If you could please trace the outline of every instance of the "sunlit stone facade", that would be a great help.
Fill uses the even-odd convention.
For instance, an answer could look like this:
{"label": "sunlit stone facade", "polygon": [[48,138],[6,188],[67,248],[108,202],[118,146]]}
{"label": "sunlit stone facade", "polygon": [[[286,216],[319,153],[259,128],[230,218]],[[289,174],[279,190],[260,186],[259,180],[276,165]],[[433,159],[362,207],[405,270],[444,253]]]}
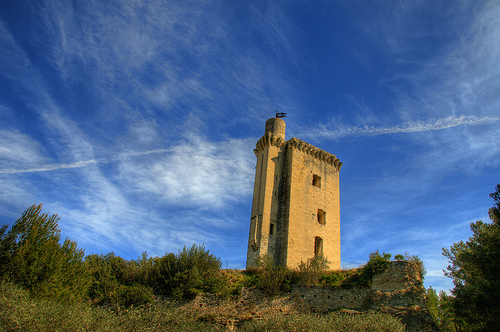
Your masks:
{"label": "sunlit stone facade", "polygon": [[266,122],[265,133],[258,141],[254,150],[257,160],[247,258],[247,268],[255,266],[257,257],[268,255],[278,265],[295,268],[303,261],[321,255],[329,260],[331,269],[340,269],[340,220],[339,173],[342,163],[333,155],[296,138],[285,141],[285,121],[279,118],[271,118]]}

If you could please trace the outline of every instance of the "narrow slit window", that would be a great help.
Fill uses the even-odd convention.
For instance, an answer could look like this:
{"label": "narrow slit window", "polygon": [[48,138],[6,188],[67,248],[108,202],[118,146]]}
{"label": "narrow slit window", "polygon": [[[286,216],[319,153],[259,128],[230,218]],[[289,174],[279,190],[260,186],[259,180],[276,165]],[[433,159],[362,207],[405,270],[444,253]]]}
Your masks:
{"label": "narrow slit window", "polygon": [[320,237],[315,237],[314,249],[314,253],[315,257],[319,257],[323,256],[323,239]]}
{"label": "narrow slit window", "polygon": [[274,225],[275,227],[274,223],[271,223],[270,226],[270,230],[269,234],[272,235],[274,235]]}
{"label": "narrow slit window", "polygon": [[321,188],[321,177],[318,175],[314,174],[313,177],[313,183],[312,181],[313,186],[320,188]]}
{"label": "narrow slit window", "polygon": [[326,212],[324,210],[320,209],[318,209],[317,214],[317,219],[318,223],[323,225],[326,224]]}

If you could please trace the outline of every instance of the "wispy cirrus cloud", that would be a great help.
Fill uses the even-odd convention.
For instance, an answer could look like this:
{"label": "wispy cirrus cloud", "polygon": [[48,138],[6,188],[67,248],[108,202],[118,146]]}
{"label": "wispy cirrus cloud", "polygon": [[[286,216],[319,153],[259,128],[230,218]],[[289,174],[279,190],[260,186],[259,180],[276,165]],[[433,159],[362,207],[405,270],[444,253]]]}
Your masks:
{"label": "wispy cirrus cloud", "polygon": [[0,130],[0,174],[2,169],[20,165],[28,165],[32,166],[38,164],[48,161],[48,158],[43,155],[41,144],[29,136],[18,131],[14,130]]}
{"label": "wispy cirrus cloud", "polygon": [[127,186],[131,190],[144,195],[153,195],[162,199],[170,205],[181,205],[188,204],[193,207],[208,207],[217,209],[244,196],[250,195],[252,186],[254,157],[251,153],[254,141],[250,139],[236,139],[214,143],[195,135],[186,142],[176,146],[175,151],[151,160],[146,163],[122,163],[119,167],[120,171],[119,177]]}
{"label": "wispy cirrus cloud", "polygon": [[0,169],[0,174],[17,174],[26,173],[43,172],[64,169],[80,168],[85,167],[91,165],[106,164],[118,161],[122,161],[129,158],[139,156],[144,156],[154,154],[160,154],[175,151],[172,149],[153,149],[155,150],[141,151],[130,151],[122,153],[115,157],[107,158],[94,159],[78,161],[71,163],[60,163],[46,164],[34,167],[28,168],[12,168]]}

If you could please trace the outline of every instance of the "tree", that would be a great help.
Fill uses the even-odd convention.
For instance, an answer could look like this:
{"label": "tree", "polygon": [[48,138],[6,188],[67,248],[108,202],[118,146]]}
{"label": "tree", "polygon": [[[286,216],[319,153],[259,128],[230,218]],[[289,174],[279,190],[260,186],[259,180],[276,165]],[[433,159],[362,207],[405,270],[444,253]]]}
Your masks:
{"label": "tree", "polygon": [[453,279],[454,284],[452,305],[456,316],[463,319],[471,329],[479,331],[500,331],[500,305],[498,301],[500,294],[500,183],[495,192],[489,195],[495,200],[495,205],[489,209],[490,223],[478,221],[470,225],[473,234],[466,242],[462,241],[456,243],[449,249],[443,248],[443,255],[447,257],[451,263],[447,268],[445,275]]}
{"label": "tree", "polygon": [[32,296],[51,298],[61,301],[73,301],[86,296],[91,279],[83,261],[85,251],[77,248],[77,243],[67,239],[61,244],[60,239],[60,231],[58,227],[59,216],[55,215],[42,214],[42,204],[29,207],[6,234],[7,226],[3,226],[0,230],[0,277],[4,280],[13,282],[28,290]]}
{"label": "tree", "polygon": [[464,331],[464,322],[460,319],[455,316],[452,305],[454,298],[443,291],[440,291],[439,294],[430,286],[426,291],[426,305],[429,312],[433,318],[436,325],[439,331],[445,332],[449,332]]}

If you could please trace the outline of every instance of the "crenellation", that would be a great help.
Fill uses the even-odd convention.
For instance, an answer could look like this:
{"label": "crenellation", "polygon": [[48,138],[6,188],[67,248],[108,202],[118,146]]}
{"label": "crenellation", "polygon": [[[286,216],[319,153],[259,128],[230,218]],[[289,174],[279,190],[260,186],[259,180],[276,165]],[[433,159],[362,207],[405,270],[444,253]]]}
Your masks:
{"label": "crenellation", "polygon": [[254,152],[258,158],[258,154],[263,151],[266,147],[273,146],[275,146],[279,148],[284,144],[287,142],[281,137],[270,132],[267,132],[260,138],[256,144],[256,149],[255,147]]}

